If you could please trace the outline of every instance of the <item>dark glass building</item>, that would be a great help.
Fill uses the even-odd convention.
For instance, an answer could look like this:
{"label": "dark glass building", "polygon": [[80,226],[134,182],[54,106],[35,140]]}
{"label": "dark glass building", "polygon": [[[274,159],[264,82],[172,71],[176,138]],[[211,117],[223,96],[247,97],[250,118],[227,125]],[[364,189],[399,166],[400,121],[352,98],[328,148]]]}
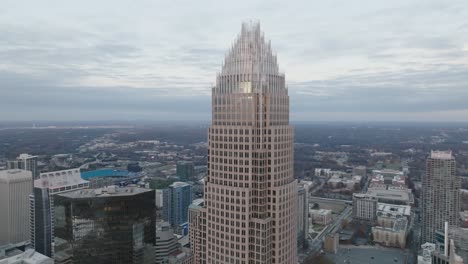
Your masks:
{"label": "dark glass building", "polygon": [[30,197],[31,206],[30,207],[31,211],[30,222],[31,226],[30,230],[31,234],[31,242],[36,251],[46,256],[51,257],[53,253],[52,249],[53,239],[53,226],[51,217],[53,214],[53,203],[52,198],[49,193],[49,188],[44,188],[34,187],[33,193]]}
{"label": "dark glass building", "polygon": [[180,180],[183,181],[188,181],[193,180],[195,175],[195,171],[193,162],[183,161],[179,162],[178,161],[176,168],[176,173]]}
{"label": "dark glass building", "polygon": [[75,264],[126,264],[155,263],[155,190],[132,187],[122,187],[111,186],[106,188],[81,190],[55,195],[54,200],[55,222],[55,238],[56,242],[55,255],[56,263],[61,263],[61,260],[71,261]]}

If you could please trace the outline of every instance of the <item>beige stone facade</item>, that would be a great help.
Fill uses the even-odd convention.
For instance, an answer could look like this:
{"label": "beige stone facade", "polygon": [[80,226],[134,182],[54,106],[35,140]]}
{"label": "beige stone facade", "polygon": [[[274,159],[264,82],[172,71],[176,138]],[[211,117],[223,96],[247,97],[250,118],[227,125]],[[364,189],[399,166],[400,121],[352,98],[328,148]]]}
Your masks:
{"label": "beige stone facade", "polygon": [[[297,262],[297,184],[293,176],[293,130],[289,123],[289,98],[284,75],[279,73],[276,56],[274,56],[269,43],[265,40],[258,24],[244,25],[237,40],[226,57],[221,73],[217,76],[216,85],[212,90],[212,123],[208,130],[208,173],[205,183],[204,204],[202,208],[191,208],[190,225],[196,231],[190,236],[194,254],[194,263],[271,263],[292,264]],[[191,221],[198,221],[197,225]]]}

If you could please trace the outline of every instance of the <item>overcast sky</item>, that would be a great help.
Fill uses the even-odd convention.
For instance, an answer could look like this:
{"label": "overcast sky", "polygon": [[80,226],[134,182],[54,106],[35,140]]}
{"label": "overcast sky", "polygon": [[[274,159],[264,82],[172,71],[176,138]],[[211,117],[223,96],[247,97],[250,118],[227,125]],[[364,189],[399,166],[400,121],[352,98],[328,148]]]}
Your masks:
{"label": "overcast sky", "polygon": [[427,0],[285,1],[217,0],[161,1],[149,0],[37,1],[3,0],[0,7],[0,120],[195,120],[210,121],[210,89],[221,66],[225,53],[237,36],[243,21],[260,21],[263,30],[277,52],[280,69],[285,72],[291,100],[291,119],[301,121],[468,121],[468,4],[466,0],[439,1]]}

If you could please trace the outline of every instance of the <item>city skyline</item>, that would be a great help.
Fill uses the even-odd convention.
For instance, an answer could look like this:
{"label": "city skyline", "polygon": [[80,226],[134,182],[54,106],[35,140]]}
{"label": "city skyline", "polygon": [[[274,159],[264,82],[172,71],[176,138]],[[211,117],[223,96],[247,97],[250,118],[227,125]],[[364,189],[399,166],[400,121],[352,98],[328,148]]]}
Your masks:
{"label": "city skyline", "polygon": [[374,1],[364,1],[357,5],[353,3],[308,3],[260,2],[245,4],[215,2],[202,6],[189,2],[180,3],[142,2],[131,4],[120,2],[81,3],[77,5],[51,1],[50,6],[16,1],[6,3],[0,17],[0,25],[4,35],[0,44],[0,87],[3,96],[0,100],[0,120],[12,120],[11,109],[15,109],[15,120],[173,120],[208,120],[212,77],[221,66],[217,58],[222,56],[240,22],[252,19],[260,21],[272,40],[282,62],[282,71],[288,72],[288,82],[292,104],[291,117],[293,121],[467,121],[468,47],[466,15],[468,8],[462,0],[445,3],[438,1],[401,1],[389,3]]}

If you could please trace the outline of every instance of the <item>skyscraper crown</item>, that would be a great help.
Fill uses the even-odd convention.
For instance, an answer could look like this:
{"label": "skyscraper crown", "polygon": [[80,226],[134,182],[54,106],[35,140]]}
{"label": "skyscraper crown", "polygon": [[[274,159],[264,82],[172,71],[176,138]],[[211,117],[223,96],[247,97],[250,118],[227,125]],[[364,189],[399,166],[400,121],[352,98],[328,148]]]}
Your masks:
{"label": "skyscraper crown", "polygon": [[241,31],[226,57],[224,63],[221,73],[221,75],[248,74],[262,74],[279,75],[277,60],[276,55],[273,54],[271,47],[270,41],[266,42],[263,33],[260,28],[260,24],[257,22],[252,22],[248,23],[243,23]]}

